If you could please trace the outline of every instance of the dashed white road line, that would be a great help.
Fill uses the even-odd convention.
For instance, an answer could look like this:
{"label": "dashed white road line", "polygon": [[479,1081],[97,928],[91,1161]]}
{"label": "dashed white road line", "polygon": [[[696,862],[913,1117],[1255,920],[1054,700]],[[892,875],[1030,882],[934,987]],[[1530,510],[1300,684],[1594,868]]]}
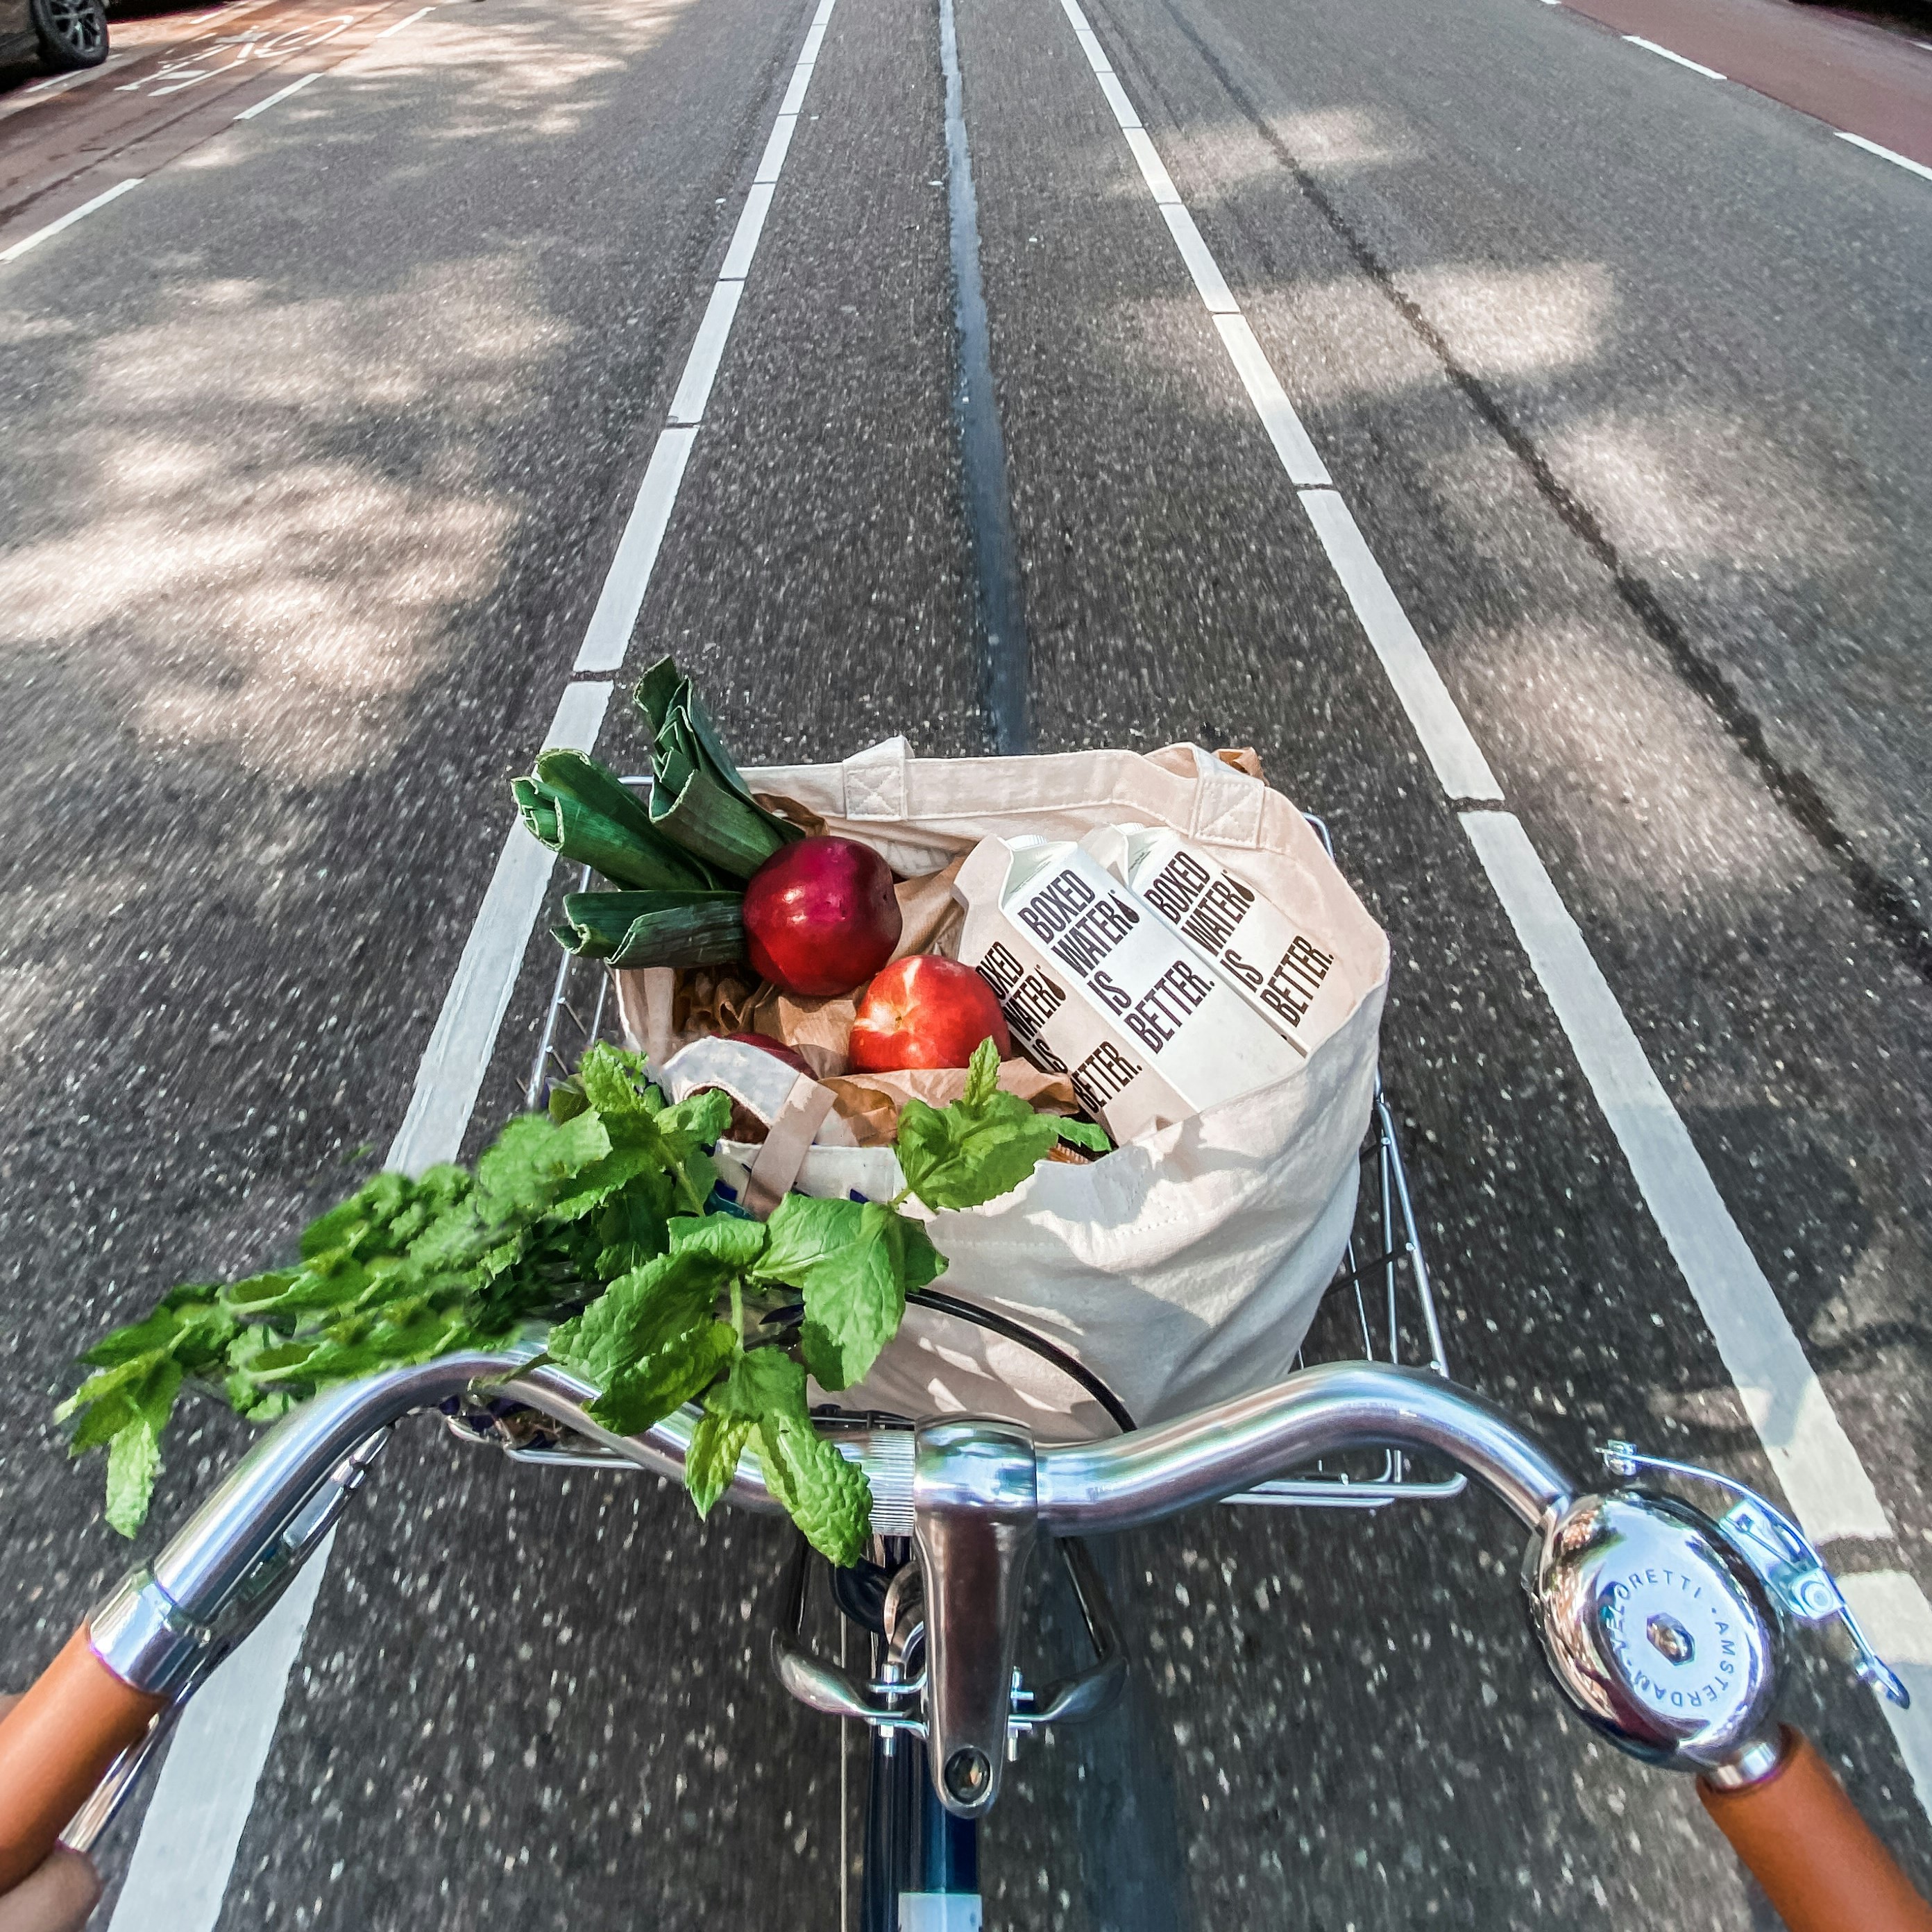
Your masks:
{"label": "dashed white road line", "polygon": [[422,8],[405,17],[395,22],[373,37],[369,44],[372,45],[400,32],[434,10],[434,4]]}
{"label": "dashed white road line", "polygon": [[1721,81],[1727,78],[1724,74],[1639,35],[1626,34],[1622,37],[1626,41],[1708,78]]}
{"label": "dashed white road line", "polygon": [[1893,163],[1929,181],[1932,181],[1932,168],[1857,134],[1840,130],[1837,131],[1838,137],[1875,155]]}
{"label": "dashed white road line", "polygon": [[[1894,1534],[1872,1483],[1774,1292],[1520,821],[1504,810],[1465,811],[1460,819],[1712,1336],[1797,1519],[1815,1540],[1889,1540]],[[1308,464],[1321,462],[1077,0],[1060,0],[1143,176],[1348,598],[1450,800],[1461,803],[1504,800],[1485,758],[1336,488],[1306,481]],[[1914,1578],[1899,1570],[1846,1579],[1846,1587],[1874,1642],[1917,1669],[1932,1690],[1932,1604]],[[1932,1812],[1932,1699],[1918,1699],[1909,1712],[1884,1706],[1923,1808]]]}
{"label": "dashed white road line", "polygon": [[144,177],[127,178],[70,212],[0,251],[0,263],[14,260],[54,235],[58,233],[139,184]]}
{"label": "dashed white road line", "polygon": [[[329,1553],[325,1544],[285,1597],[184,1712],[154,1789],[109,1932],[213,1932]],[[410,1102],[388,1154],[388,1167],[410,1174],[458,1156],[554,872],[554,856],[518,823],[509,832],[418,1070]],[[614,671],[622,665],[811,74],[836,0],[821,0],[725,262],[734,274],[720,278],[689,352],[668,425],[660,436],[610,566],[575,669]],[[610,679],[578,679],[565,688],[544,746],[593,750],[615,686]]]}
{"label": "dashed white road line", "polygon": [[796,62],[644,479],[575,662],[579,674],[614,670],[624,662],[694,442],[698,434],[835,2],[821,0]]}
{"label": "dashed white road line", "polygon": [[236,115],[233,118],[238,122],[250,120],[310,86],[321,77],[322,70],[317,70],[302,76]]}

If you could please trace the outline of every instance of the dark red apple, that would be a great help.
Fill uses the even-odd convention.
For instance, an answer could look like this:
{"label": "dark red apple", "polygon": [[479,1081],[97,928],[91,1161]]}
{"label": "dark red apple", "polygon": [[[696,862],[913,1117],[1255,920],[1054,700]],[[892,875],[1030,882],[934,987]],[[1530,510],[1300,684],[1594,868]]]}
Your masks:
{"label": "dark red apple", "polygon": [[721,1036],[727,1040],[758,1048],[783,1062],[796,1072],[815,1078],[810,1066],[795,1049],[777,1039],[750,1032],[736,1032]]}
{"label": "dark red apple", "polygon": [[991,1036],[1003,1060],[1012,1054],[1009,1030],[994,994],[977,974],[955,962],[934,956],[916,955],[893,962],[878,974],[861,995],[848,1051],[854,1071],[871,1072],[964,1067],[980,1043]]}
{"label": "dark red apple", "polygon": [[795,995],[818,997],[845,994],[867,980],[890,958],[903,928],[890,870],[880,855],[862,844],[835,836],[815,836],[787,844],[762,866],[746,885],[742,914],[751,964],[760,974]]}

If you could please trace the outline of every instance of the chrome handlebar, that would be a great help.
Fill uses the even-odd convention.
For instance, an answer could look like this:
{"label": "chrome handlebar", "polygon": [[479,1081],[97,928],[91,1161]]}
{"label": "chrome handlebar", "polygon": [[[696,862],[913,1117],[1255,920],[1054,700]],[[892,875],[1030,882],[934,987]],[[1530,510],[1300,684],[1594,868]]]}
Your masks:
{"label": "chrome handlebar", "polygon": [[[1098,1443],[1038,1445],[1018,1424],[956,1416],[930,1420],[915,1429],[829,1424],[834,1444],[869,1478],[874,1532],[915,1539],[924,1579],[926,1733],[934,1786],[950,1810],[977,1816],[994,1802],[1009,1732],[1019,1606],[1025,1571],[1040,1534],[1072,1538],[1141,1526],[1228,1496],[1324,1456],[1368,1448],[1430,1452],[1454,1462],[1487,1488],[1531,1534],[1522,1572],[1530,1615],[1558,1684],[1588,1721],[1622,1746],[1652,1762],[1744,1779],[1762,1756],[1774,1696],[1780,1599],[1753,1544],[1672,1498],[1632,1489],[1592,1496],[1498,1407],[1427,1372],[1370,1363],[1307,1368],[1277,1387],[1168,1424]],[[688,1407],[636,1437],[618,1436],[588,1418],[596,1389],[531,1348],[452,1355],[326,1392],[281,1421],[208,1498],[150,1567],[131,1573],[90,1621],[95,1652],[131,1688],[180,1700],[256,1621],[319,1543],[398,1419],[423,1408],[494,1398],[541,1412],[617,1457],[667,1475],[681,1475],[698,1414]],[[776,1510],[754,1454],[746,1452],[728,1494],[742,1508]]]}

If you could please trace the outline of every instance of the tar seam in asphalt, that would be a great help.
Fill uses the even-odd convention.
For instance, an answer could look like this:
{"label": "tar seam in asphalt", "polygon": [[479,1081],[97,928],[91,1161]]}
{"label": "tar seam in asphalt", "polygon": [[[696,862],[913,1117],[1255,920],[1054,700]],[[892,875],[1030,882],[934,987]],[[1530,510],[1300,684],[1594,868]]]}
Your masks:
{"label": "tar seam in asphalt", "polygon": [[1592,512],[1555,474],[1532,441],[1477,376],[1458,361],[1442,337],[1308,170],[1304,167],[1218,56],[1170,0],[1162,0],[1166,10],[1240,111],[1292,175],[1301,192],[1482,418],[1527,470],[1540,493],[1606,570],[1619,596],[1694,692],[1706,702],[1789,816],[1834,863],[1856,902],[1916,974],[1932,983],[1932,932],[1914,898],[1861,854],[1808,774],[1784,761],[1769,746],[1761,722],[1718,664],[1699,651],[1651,585],[1630,567]]}
{"label": "tar seam in asphalt", "polygon": [[1004,442],[991,368],[988,325],[982,284],[975,194],[963,108],[963,91],[952,0],[940,0],[940,54],[945,80],[945,115],[951,266],[958,359],[952,405],[961,447],[967,521],[974,568],[976,617],[984,656],[986,704],[995,752],[1008,755],[1030,750],[1030,656],[1022,578],[1012,519]]}

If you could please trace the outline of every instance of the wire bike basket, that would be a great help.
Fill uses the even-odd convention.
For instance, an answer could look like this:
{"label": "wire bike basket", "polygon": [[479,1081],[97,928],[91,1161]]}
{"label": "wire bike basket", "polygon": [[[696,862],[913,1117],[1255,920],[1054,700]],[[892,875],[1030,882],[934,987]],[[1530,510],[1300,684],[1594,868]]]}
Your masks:
{"label": "wire bike basket", "polygon": [[[1436,1301],[1393,1113],[1378,1078],[1360,1156],[1362,1178],[1352,1235],[1294,1364],[1298,1370],[1318,1363],[1359,1361],[1426,1369],[1446,1378],[1449,1370]],[[1396,1502],[1440,1499],[1461,1493],[1468,1480],[1460,1472],[1440,1478],[1420,1471],[1407,1453],[1391,1450],[1334,1456],[1243,1492],[1230,1502],[1270,1506],[1377,1510]],[[523,1096],[528,1108],[542,1106],[550,1081],[566,1076],[591,1044],[618,1036],[610,973],[602,963],[565,954],[558,963]],[[532,1414],[497,1415],[482,1436],[520,1462],[634,1467],[600,1447]],[[1016,1340],[1084,1383],[1119,1419],[1120,1406],[1047,1340],[1007,1319],[935,1293],[934,1304]],[[450,1420],[454,1432],[474,1442],[484,1421],[472,1412]],[[1305,815],[1332,856],[1331,835],[1319,818]],[[566,890],[587,889],[591,870],[585,866]]]}

